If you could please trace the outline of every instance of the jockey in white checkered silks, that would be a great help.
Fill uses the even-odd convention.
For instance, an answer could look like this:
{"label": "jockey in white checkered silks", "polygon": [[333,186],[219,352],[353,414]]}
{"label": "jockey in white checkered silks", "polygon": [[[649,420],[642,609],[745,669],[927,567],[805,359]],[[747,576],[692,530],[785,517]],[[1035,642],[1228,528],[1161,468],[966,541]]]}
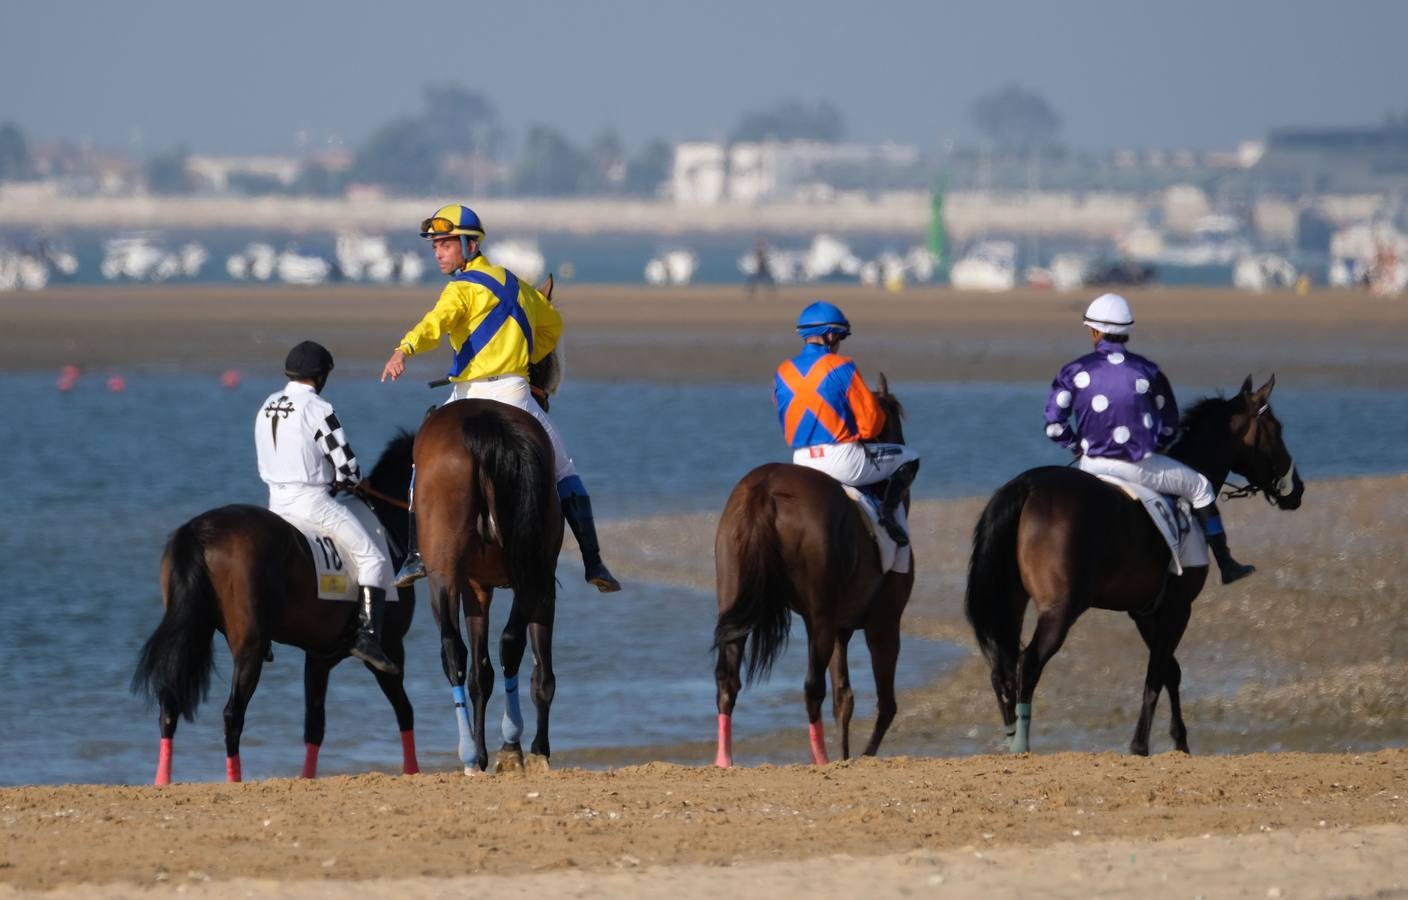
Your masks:
{"label": "jockey in white checkered silks", "polygon": [[333,499],[330,489],[334,483],[355,484],[361,479],[358,462],[331,403],[319,396],[334,365],[330,352],[316,342],[304,341],[289,351],[284,368],[290,381],[264,401],[256,415],[254,428],[259,473],[270,489],[269,509],[280,515],[305,522],[317,531],[331,535],[337,547],[357,564],[360,597],[358,630],[351,654],[387,674],[399,674],[399,669],[380,649],[380,634],[390,563],[383,551],[348,509]]}

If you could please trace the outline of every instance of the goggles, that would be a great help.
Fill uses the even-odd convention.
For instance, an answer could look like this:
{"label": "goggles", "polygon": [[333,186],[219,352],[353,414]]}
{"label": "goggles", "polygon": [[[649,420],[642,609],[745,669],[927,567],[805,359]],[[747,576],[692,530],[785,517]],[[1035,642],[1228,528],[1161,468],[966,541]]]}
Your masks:
{"label": "goggles", "polygon": [[422,220],[421,231],[423,235],[449,235],[454,233],[460,226],[448,218],[439,216]]}

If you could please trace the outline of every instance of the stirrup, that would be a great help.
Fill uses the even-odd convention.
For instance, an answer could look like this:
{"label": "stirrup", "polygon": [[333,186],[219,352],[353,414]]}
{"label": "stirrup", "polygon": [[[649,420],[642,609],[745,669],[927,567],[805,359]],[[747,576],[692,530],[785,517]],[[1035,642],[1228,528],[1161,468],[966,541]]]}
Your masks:
{"label": "stirrup", "polygon": [[427,570],[419,553],[415,553],[406,559],[396,574],[394,583],[397,588],[409,587],[416,581],[427,576]]}
{"label": "stirrup", "polygon": [[401,674],[401,669],[387,657],[376,638],[363,632],[359,632],[358,636],[351,649],[350,654],[383,673],[394,676]]}
{"label": "stirrup", "polygon": [[585,580],[596,587],[601,593],[609,593],[621,591],[620,584],[603,563],[599,563],[594,566],[588,568],[585,575]]}
{"label": "stirrup", "polygon": [[1256,569],[1255,565],[1237,563],[1236,561],[1232,561],[1226,566],[1219,564],[1221,582],[1224,586],[1238,581],[1254,573]]}

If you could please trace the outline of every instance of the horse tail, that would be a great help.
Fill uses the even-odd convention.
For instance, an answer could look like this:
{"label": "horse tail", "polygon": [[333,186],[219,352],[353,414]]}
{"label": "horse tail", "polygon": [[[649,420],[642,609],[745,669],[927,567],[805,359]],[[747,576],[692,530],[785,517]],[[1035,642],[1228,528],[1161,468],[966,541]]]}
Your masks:
{"label": "horse tail", "polygon": [[787,643],[790,627],[789,601],[794,592],[784,564],[776,525],[776,502],[764,479],[752,479],[736,505],[732,498],[725,512],[726,523],[721,526],[716,557],[726,558],[723,547],[730,548],[735,566],[732,579],[719,599],[722,610],[715,630],[714,649],[717,654],[725,643],[748,638],[746,669],[748,683],[766,677]]}
{"label": "horse tail", "polygon": [[212,643],[217,623],[217,599],[205,558],[205,548],[195,519],[179,527],[169,539],[163,555],[165,612],[160,623],[142,648],[131,684],[133,692],[144,694],[189,720],[193,719],[197,707],[207,694],[214,665]]}
{"label": "horse tail", "polygon": [[994,666],[1008,662],[1006,655],[1014,650],[1014,643],[1020,640],[1020,622],[1011,622],[1010,605],[1002,603],[1020,585],[1016,559],[1017,535],[1020,516],[1031,492],[1031,482],[1024,476],[1019,476],[1001,487],[988,502],[974,530],[965,601],[965,612],[984,657]]}
{"label": "horse tail", "polygon": [[523,611],[530,621],[539,621],[555,599],[555,556],[544,523],[557,499],[551,453],[530,431],[516,427],[509,418],[495,411],[465,417],[462,425],[466,448],[478,465],[474,489],[476,506],[487,511],[490,495],[493,499],[492,513],[503,550],[505,567],[516,598],[526,602]]}

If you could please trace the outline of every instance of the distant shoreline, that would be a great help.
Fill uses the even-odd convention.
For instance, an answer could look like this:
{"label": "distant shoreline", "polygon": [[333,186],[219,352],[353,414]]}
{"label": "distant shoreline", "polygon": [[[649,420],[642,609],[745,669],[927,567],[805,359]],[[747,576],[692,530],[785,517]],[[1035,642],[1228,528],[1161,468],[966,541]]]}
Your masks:
{"label": "distant shoreline", "polygon": [[[606,198],[487,198],[474,204],[491,232],[682,235],[689,234],[773,235],[856,234],[906,234],[921,242],[927,235],[931,213],[930,196],[924,191],[882,193],[874,198],[844,197],[827,202],[693,205],[650,199]],[[254,229],[295,233],[359,230],[374,232],[403,231],[449,198],[407,198],[328,199],[297,197],[72,197],[42,185],[7,185],[0,189],[0,228],[55,229],[56,223],[106,229]],[[1113,238],[1139,223],[1142,207],[1135,194],[1042,192],[1005,194],[955,191],[945,197],[944,225],[950,237],[959,241],[989,233]]]}

